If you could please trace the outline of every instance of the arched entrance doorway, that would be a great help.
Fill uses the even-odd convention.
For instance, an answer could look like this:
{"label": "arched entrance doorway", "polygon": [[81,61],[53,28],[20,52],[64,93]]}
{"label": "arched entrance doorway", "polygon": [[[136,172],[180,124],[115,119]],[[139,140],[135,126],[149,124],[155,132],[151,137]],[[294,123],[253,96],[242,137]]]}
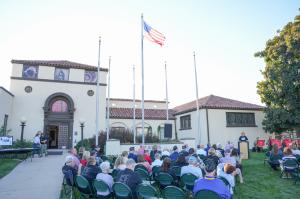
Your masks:
{"label": "arched entrance doorway", "polygon": [[44,131],[48,137],[48,148],[55,148],[60,149],[65,147],[70,148],[72,147],[73,133],[73,129],[74,107],[74,103],[71,97],[64,93],[54,93],[47,98],[43,107],[44,111]]}

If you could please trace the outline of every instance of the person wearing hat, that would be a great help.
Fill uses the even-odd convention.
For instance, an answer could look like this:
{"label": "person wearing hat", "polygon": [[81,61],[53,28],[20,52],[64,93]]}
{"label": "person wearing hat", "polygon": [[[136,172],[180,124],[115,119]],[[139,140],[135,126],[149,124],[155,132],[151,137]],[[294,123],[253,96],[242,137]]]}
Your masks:
{"label": "person wearing hat", "polygon": [[193,191],[193,192],[195,196],[197,192],[201,190],[208,190],[212,191],[216,193],[220,196],[220,198],[226,199],[230,199],[231,197],[230,191],[229,190],[226,186],[223,181],[215,177],[216,171],[216,166],[213,160],[210,159],[206,161],[206,163],[205,170],[206,174],[204,178],[196,180]]}
{"label": "person wearing hat", "polygon": [[184,165],[181,169],[181,176],[187,173],[190,173],[194,175],[198,178],[202,178],[202,171],[198,166],[198,161],[194,156],[190,156],[188,160],[189,165],[185,166]]}

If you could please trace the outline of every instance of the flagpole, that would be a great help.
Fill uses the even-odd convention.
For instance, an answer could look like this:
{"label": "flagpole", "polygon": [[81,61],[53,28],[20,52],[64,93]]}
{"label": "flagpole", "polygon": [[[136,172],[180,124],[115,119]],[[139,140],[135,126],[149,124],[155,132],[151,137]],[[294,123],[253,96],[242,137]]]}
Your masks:
{"label": "flagpole", "polygon": [[[196,102],[197,118],[196,127],[197,131],[196,138],[199,140],[196,140],[198,145],[199,143],[200,145],[201,138],[201,134],[199,130],[199,120],[200,122],[199,115],[200,117],[199,111],[199,107],[198,98],[199,100],[198,91],[198,85],[197,76],[196,63],[195,52],[193,52],[194,62],[195,79],[196,89]],[[198,136],[199,134],[199,138]]]}
{"label": "flagpole", "polygon": [[97,78],[96,93],[96,130],[95,135],[96,133],[95,138],[96,139],[95,142],[96,146],[98,146],[98,134],[100,130],[99,129],[99,84],[100,80],[99,82],[100,76],[100,53],[101,41],[101,37],[99,37],[99,41],[98,58],[97,74]]}
{"label": "flagpole", "polygon": [[109,57],[109,70],[108,68],[109,73],[107,74],[109,74],[108,79],[108,97],[106,103],[107,101],[107,105],[106,105],[107,107],[106,112],[107,110],[106,117],[106,126],[107,136],[107,140],[109,139],[110,131],[110,123],[109,125],[110,119],[110,85],[111,69],[111,57]]}
{"label": "flagpole", "polygon": [[169,117],[168,102],[168,91],[167,76],[167,65],[165,60],[165,76],[166,86],[165,84],[166,88],[166,119],[168,123],[169,121]]}
{"label": "flagpole", "polygon": [[142,75],[142,143],[143,147],[145,143],[144,130],[144,58],[143,49],[144,51],[143,46],[143,28],[144,24],[143,19],[143,14],[141,14],[141,59]]}
{"label": "flagpole", "polygon": [[135,101],[135,67],[133,64],[133,129],[134,139],[133,137],[134,141],[134,145],[136,142],[136,120],[135,122],[136,118],[135,111],[136,113]]}

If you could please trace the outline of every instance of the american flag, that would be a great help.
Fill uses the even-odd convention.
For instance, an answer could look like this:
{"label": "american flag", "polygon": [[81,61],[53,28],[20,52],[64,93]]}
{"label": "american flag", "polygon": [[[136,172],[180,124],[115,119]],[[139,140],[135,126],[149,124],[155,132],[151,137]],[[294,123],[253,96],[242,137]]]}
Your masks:
{"label": "american flag", "polygon": [[143,20],[144,28],[144,37],[145,37],[152,42],[159,44],[161,46],[163,46],[166,38],[163,34],[159,32],[150,26],[144,21]]}

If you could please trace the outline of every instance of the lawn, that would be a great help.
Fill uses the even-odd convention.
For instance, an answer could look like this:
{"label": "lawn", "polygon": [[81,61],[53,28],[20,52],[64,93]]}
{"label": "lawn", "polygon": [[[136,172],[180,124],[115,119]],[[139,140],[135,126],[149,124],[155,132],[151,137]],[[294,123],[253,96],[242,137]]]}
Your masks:
{"label": "lawn", "polygon": [[[232,198],[233,199],[295,199],[300,198],[300,182],[296,186],[294,183],[294,179],[280,179],[280,171],[275,171],[271,170],[268,164],[264,166],[263,162],[264,158],[264,153],[251,153],[250,155],[251,159],[243,161],[244,185],[237,182],[236,191]],[[61,191],[61,199],[69,198],[65,196]]]}
{"label": "lawn", "polygon": [[294,179],[282,179],[278,176],[280,176],[280,171],[273,171],[266,162],[265,166],[263,165],[264,153],[251,153],[251,159],[243,161],[244,184],[237,183],[236,192],[234,199],[293,199],[300,198],[300,184],[294,185]]}
{"label": "lawn", "polygon": [[6,175],[16,167],[18,163],[22,162],[21,161],[16,159],[0,159],[0,179]]}

